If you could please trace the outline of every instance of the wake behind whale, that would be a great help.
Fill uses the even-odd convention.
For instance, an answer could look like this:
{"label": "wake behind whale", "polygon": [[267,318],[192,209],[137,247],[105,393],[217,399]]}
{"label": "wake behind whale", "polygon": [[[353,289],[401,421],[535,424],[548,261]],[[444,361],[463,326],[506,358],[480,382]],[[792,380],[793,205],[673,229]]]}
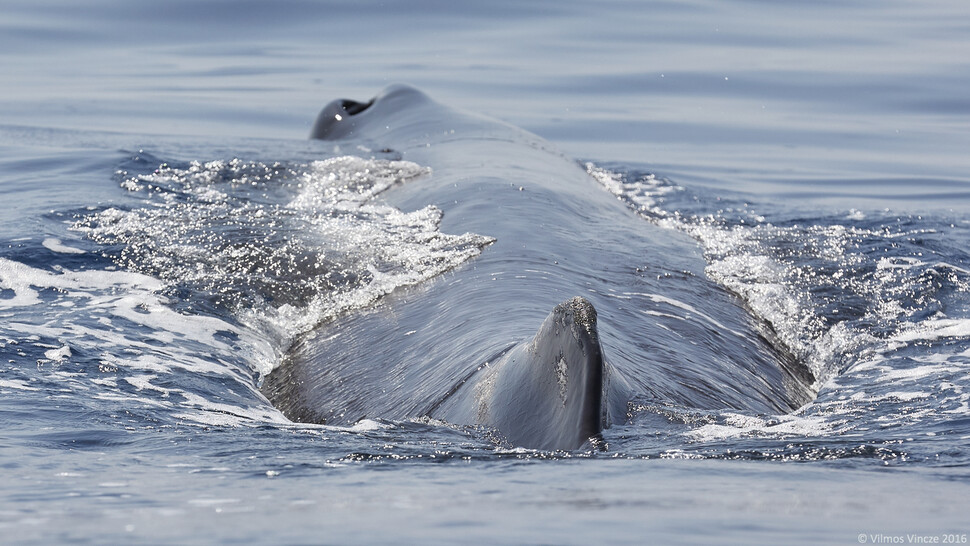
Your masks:
{"label": "wake behind whale", "polygon": [[708,409],[733,408],[760,412],[793,410],[813,397],[811,373],[774,344],[767,328],[747,315],[733,296],[706,278],[697,245],[684,235],[646,222],[591,179],[587,171],[536,136],[494,120],[449,109],[408,86],[392,86],[367,103],[335,100],[320,113],[311,135],[344,150],[382,150],[431,169],[431,175],[413,183],[392,186],[380,195],[385,203],[406,211],[431,205],[442,211],[440,231],[482,233],[494,241],[474,260],[424,284],[394,291],[377,304],[324,322],[297,339],[265,381],[261,390],[290,420],[348,425],[365,418],[403,419],[429,417],[460,425],[485,425],[516,446],[544,449],[576,449],[610,425],[627,419],[627,403],[634,399]]}

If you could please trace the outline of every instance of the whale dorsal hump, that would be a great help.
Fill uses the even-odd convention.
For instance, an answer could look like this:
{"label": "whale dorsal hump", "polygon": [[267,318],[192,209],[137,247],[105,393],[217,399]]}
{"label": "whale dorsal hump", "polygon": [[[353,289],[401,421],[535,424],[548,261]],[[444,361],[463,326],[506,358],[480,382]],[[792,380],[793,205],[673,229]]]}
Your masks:
{"label": "whale dorsal hump", "polygon": [[571,450],[579,448],[600,433],[606,423],[607,415],[604,405],[606,371],[598,335],[595,309],[586,299],[577,296],[557,306],[543,322],[532,339],[513,348],[478,374],[473,386],[461,389],[441,406],[440,417],[458,422],[475,422],[495,428],[514,446],[551,450]]}

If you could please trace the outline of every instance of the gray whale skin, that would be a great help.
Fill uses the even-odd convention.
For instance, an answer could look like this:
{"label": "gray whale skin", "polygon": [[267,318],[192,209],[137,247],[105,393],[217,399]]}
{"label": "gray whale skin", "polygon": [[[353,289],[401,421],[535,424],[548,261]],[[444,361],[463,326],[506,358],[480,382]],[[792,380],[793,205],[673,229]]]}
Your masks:
{"label": "gray whale skin", "polygon": [[[336,100],[326,106],[317,119],[310,137],[341,149],[377,149],[432,168],[430,177],[394,187],[381,195],[386,202],[407,211],[432,204],[443,210],[442,232],[474,232],[496,238],[479,257],[418,287],[395,291],[376,306],[321,325],[295,342],[277,368],[267,376],[261,390],[290,420],[345,425],[367,418],[401,419],[430,418],[458,425],[483,425],[514,446],[547,450],[572,450],[599,444],[602,429],[627,420],[627,403],[635,394],[656,388],[656,397],[698,405],[788,410],[806,401],[805,381],[763,347],[752,349],[755,366],[743,380],[760,385],[752,402],[732,398],[736,387],[715,389],[700,375],[693,390],[690,375],[657,381],[668,374],[642,371],[657,356],[649,344],[629,344],[621,359],[635,376],[633,382],[605,359],[595,310],[588,298],[616,289],[642,289],[645,276],[635,277],[631,259],[669,260],[671,270],[692,272],[693,292],[731,308],[739,323],[748,321],[730,296],[706,280],[693,242],[681,234],[650,225],[598,185],[583,168],[537,136],[492,119],[447,108],[413,88],[395,84],[368,102]],[[600,296],[615,321],[627,321],[629,311]]]}

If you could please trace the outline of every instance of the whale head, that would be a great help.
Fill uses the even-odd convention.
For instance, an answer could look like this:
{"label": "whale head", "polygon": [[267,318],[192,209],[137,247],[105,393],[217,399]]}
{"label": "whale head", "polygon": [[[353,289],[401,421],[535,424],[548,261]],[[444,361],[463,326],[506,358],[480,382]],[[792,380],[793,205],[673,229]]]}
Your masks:
{"label": "whale head", "polygon": [[374,130],[371,126],[377,123],[383,124],[389,129],[388,123],[403,113],[414,111],[414,107],[432,101],[424,93],[410,86],[402,84],[396,84],[387,87],[369,101],[361,102],[349,99],[336,99],[327,104],[317,117],[310,135],[310,139],[329,140],[352,139],[360,133]]}

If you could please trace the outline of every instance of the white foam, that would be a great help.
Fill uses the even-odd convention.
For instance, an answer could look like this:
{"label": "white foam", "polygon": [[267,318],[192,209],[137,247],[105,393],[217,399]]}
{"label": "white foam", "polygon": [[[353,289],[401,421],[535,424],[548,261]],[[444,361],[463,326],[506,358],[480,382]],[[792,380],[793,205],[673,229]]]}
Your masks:
{"label": "white foam", "polygon": [[902,256],[895,256],[893,257],[882,257],[877,261],[876,266],[877,270],[908,270],[925,264],[920,259],[912,257]]}
{"label": "white foam", "polygon": [[909,402],[928,398],[931,394],[922,392],[889,392],[881,398],[892,399],[905,402]]}
{"label": "white foam", "polygon": [[169,395],[170,389],[159,387],[151,383],[151,381],[159,377],[156,375],[140,375],[138,376],[131,376],[123,378],[125,381],[135,387],[139,391],[148,389],[160,392],[163,397],[167,397]]}
{"label": "white foam", "polygon": [[25,391],[36,391],[41,390],[35,387],[30,386],[26,381],[20,380],[10,379],[8,380],[4,379],[0,379],[0,389],[4,388],[20,390]]}
{"label": "white foam", "polygon": [[724,413],[720,415],[725,422],[716,424],[707,424],[691,430],[685,433],[687,437],[694,441],[705,442],[754,436],[779,438],[793,436],[816,437],[840,433],[836,428],[838,423],[823,416],[804,416],[793,414],[774,417],[768,419],[755,416],[732,413]]}
{"label": "white foam", "polygon": [[923,365],[910,368],[895,369],[887,366],[880,369],[882,373],[878,381],[894,383],[908,381],[918,382],[926,378],[934,376],[947,376],[960,371],[961,367],[950,365]]}
{"label": "white foam", "polygon": [[277,410],[265,402],[265,398],[259,397],[259,403],[254,403],[250,406],[242,406],[217,402],[210,400],[191,392],[182,391],[178,393],[185,399],[185,403],[180,404],[180,408],[186,405],[195,407],[206,411],[183,414],[184,418],[205,424],[238,424],[250,422],[289,423],[289,421]]}
{"label": "white foam", "polygon": [[83,254],[87,252],[84,250],[68,246],[63,244],[60,239],[54,238],[45,238],[42,242],[42,246],[52,251],[67,254]]}
{"label": "white foam", "polygon": [[58,362],[64,361],[70,357],[72,353],[69,346],[65,345],[63,347],[48,350],[44,353],[46,358],[53,361]]}
{"label": "white foam", "polygon": [[[184,408],[183,418],[211,423],[286,422],[257,391],[249,361],[264,355],[265,342],[255,335],[214,317],[180,314],[169,307],[154,291],[164,286],[158,280],[139,274],[116,271],[48,272],[0,257],[0,278],[5,288],[13,288],[17,296],[0,301],[3,307],[16,311],[17,320],[5,320],[0,325],[7,345],[32,345],[43,350],[44,361],[63,363],[79,352],[102,356],[99,370],[102,375],[62,369],[49,372],[47,377],[64,385],[63,391],[74,396],[84,393],[96,399],[122,404],[167,409]],[[154,383],[173,373],[186,373],[234,379],[234,390],[246,393],[250,402],[243,407],[210,403],[186,390],[161,387]],[[38,389],[21,380],[0,380],[0,388],[28,391]],[[133,386],[139,394],[122,393],[114,373],[120,370],[126,373],[123,383]],[[45,291],[45,301],[40,301],[38,294]]]}
{"label": "white foam", "polygon": [[369,419],[362,419],[346,429],[352,432],[369,432],[387,429],[393,426],[388,424]]}
{"label": "white foam", "polygon": [[163,286],[161,282],[148,276],[135,273],[113,272],[109,275],[102,271],[84,271],[80,272],[66,271],[54,273],[34,268],[18,262],[0,257],[0,287],[10,289],[16,294],[13,298],[0,299],[0,309],[7,309],[33,306],[41,302],[36,287],[50,288],[62,291],[94,292],[112,287],[117,288],[133,288],[151,291],[159,289]]}
{"label": "white foam", "polygon": [[927,319],[906,328],[892,337],[892,341],[902,343],[911,343],[917,341],[933,341],[944,338],[970,338],[970,319],[953,319],[939,318],[937,319]]}

